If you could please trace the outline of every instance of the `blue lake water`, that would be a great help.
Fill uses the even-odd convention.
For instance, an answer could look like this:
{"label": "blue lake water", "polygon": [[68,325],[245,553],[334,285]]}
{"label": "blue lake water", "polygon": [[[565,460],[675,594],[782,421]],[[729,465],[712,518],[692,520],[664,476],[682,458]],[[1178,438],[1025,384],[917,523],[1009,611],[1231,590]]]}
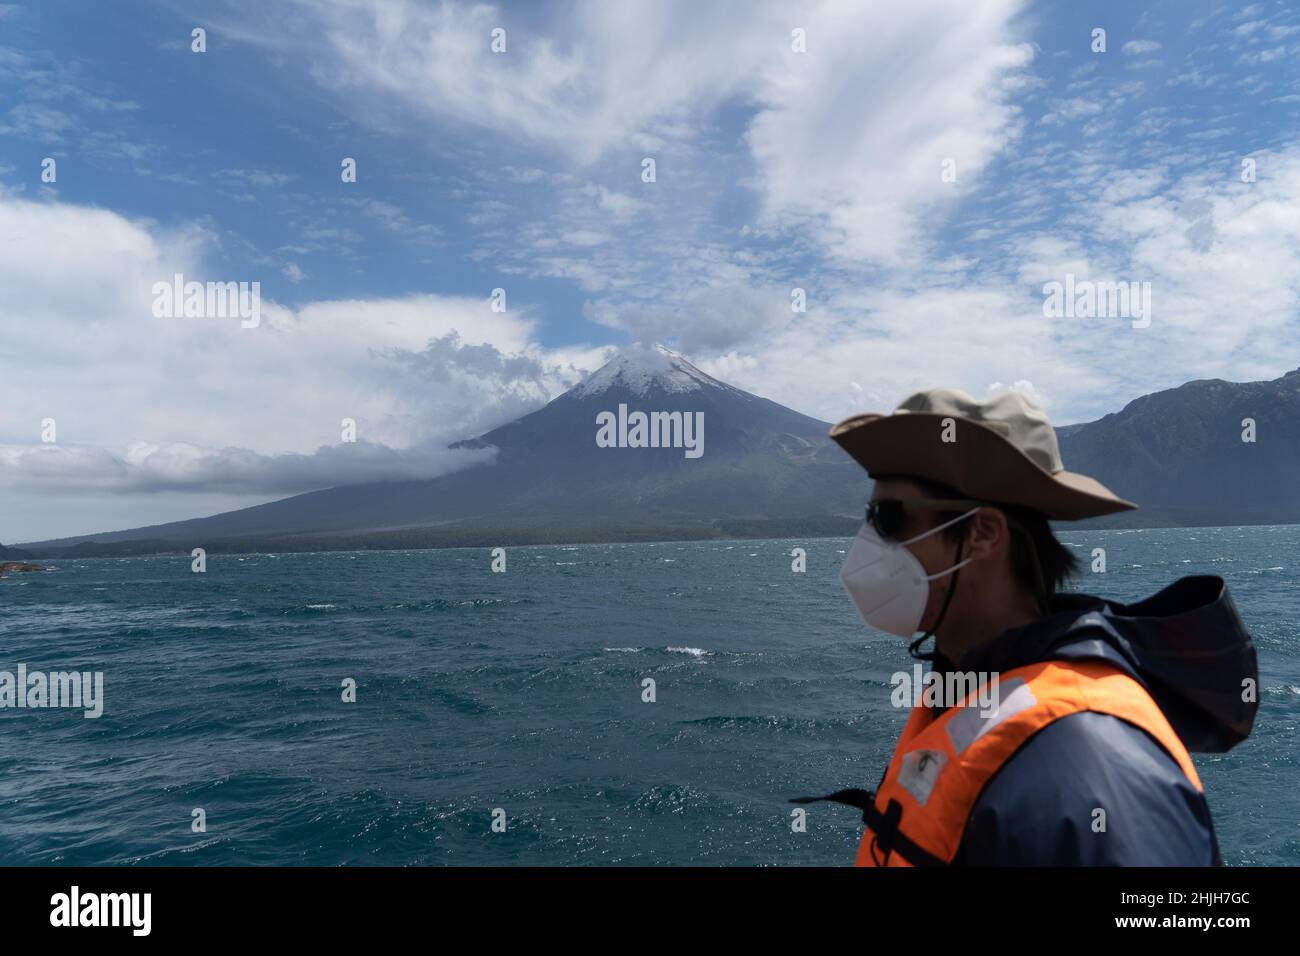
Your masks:
{"label": "blue lake water", "polygon": [[[192,574],[188,556],[52,562],[55,572],[10,575],[0,582],[0,670],[103,670],[105,707],[99,720],[61,709],[0,710],[0,862],[8,864],[568,864],[843,865],[852,860],[860,825],[853,810],[819,805],[809,811],[807,833],[792,833],[787,797],[877,782],[906,714],[889,705],[891,673],[912,667],[903,641],[865,630],[837,581],[846,540],[816,539],[510,548],[505,574],[492,573],[489,549],[209,557],[206,574]],[[1300,527],[1064,532],[1084,558],[1095,545],[1107,548],[1108,573],[1084,575],[1078,588],[1131,602],[1188,573],[1222,574],[1259,646],[1262,706],[1251,738],[1227,755],[1196,755],[1228,864],[1300,865],[1300,799],[1295,728],[1300,718]],[[807,549],[808,573],[791,573],[790,549]],[[206,812],[207,833],[191,832],[192,810]],[[657,702],[643,703],[641,681],[656,681]],[[358,684],[355,704],[341,700],[347,677]],[[493,809],[505,810],[505,832],[492,832]]]}

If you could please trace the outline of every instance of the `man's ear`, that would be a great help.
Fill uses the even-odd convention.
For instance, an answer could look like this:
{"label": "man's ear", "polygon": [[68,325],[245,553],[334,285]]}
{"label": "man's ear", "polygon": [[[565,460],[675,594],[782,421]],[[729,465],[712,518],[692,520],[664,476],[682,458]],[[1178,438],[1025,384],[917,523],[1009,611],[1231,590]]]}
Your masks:
{"label": "man's ear", "polygon": [[996,555],[1008,547],[1009,537],[1009,528],[1006,516],[999,508],[985,506],[971,516],[967,534],[968,556],[972,558],[983,558]]}

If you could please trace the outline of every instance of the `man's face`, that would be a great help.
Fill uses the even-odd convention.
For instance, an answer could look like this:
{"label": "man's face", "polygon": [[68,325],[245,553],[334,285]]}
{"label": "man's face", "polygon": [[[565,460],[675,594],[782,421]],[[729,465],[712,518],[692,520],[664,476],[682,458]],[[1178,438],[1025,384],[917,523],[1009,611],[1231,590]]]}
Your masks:
{"label": "man's face", "polygon": [[[920,561],[927,575],[933,575],[951,568],[956,560],[957,544],[945,537],[943,531],[935,533],[905,546]],[[911,480],[900,479],[877,479],[871,500],[891,499],[903,501],[935,498]],[[902,542],[921,534],[941,523],[941,517],[951,518],[943,512],[925,510],[907,513],[904,527],[893,539]],[[929,582],[929,594],[920,629],[926,632],[934,625],[942,608],[948,589],[952,584],[951,575]],[[948,612],[948,620],[955,620],[957,616],[957,602],[954,595],[954,601]]]}

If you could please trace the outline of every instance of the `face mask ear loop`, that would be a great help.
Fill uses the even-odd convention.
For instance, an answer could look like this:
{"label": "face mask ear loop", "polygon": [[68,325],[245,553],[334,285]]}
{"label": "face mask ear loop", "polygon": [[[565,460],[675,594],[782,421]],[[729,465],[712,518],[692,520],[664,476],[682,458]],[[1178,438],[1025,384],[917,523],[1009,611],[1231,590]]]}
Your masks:
{"label": "face mask ear loop", "polygon": [[[909,655],[918,660],[933,662],[938,650],[926,651],[920,651],[921,644],[934,635],[943,622],[957,586],[960,568],[952,574],[949,588],[939,615],[934,626],[924,634],[910,643],[909,648]],[[954,565],[960,563],[961,555],[964,544],[964,537],[958,544],[954,561]]]}
{"label": "face mask ear loop", "polygon": [[971,509],[965,513],[927,530],[906,540],[897,543],[903,546],[909,545],[917,541],[934,534],[969,517],[979,511],[982,505]]}

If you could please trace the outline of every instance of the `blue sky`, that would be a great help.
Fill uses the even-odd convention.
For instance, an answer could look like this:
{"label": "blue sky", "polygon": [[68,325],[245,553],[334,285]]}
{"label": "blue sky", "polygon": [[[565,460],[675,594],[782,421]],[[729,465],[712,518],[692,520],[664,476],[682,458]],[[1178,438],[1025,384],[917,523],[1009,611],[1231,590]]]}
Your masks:
{"label": "blue sky", "polygon": [[[211,49],[203,56],[191,53],[189,31],[203,20],[151,3],[93,4],[42,1],[7,17],[6,40],[65,92],[33,105],[41,112],[8,120],[3,149],[4,164],[18,169],[37,168],[43,155],[54,155],[61,163],[59,200],[105,207],[131,218],[149,217],[167,225],[203,221],[221,240],[205,261],[214,273],[260,277],[263,294],[292,306],[317,299],[389,297],[428,291],[478,296],[499,284],[496,268],[471,255],[492,231],[488,223],[470,224],[487,201],[527,202],[527,190],[483,167],[495,150],[459,130],[435,137],[420,135],[398,119],[372,128],[278,55],[230,39],[211,25]],[[545,304],[548,315],[570,316],[581,308],[581,297],[568,282],[523,277],[510,282],[521,298]],[[338,161],[346,155],[359,159],[359,189],[344,189]],[[29,72],[15,71],[6,78],[5,102],[21,103]],[[564,319],[546,325],[549,343],[580,340]],[[296,263],[305,277],[292,282],[283,271]]]}
{"label": "blue sky", "polygon": [[[845,3],[467,4],[387,0],[91,4],[46,0],[0,5],[0,247],[15,250],[0,267],[0,497],[0,540],[6,543],[191,517],[341,481],[434,474],[465,462],[444,447],[537,407],[634,340],[667,342],[713,375],[825,420],[891,407],[912,389],[943,383],[977,394],[1012,386],[1037,397],[1058,423],[1094,419],[1145,393],[1196,378],[1269,379],[1300,365],[1296,297],[1300,287],[1300,12],[1285,3]],[[164,325],[147,311],[149,285],[178,271],[200,281],[260,281],[266,320],[258,330],[212,322]],[[1151,327],[1114,319],[1045,319],[1042,286],[1065,277],[1152,283]],[[341,417],[359,421],[363,445],[352,458],[337,449]],[[340,182],[341,158],[357,159],[358,182]],[[791,288],[807,290],[808,312],[791,313]],[[57,443],[39,441],[44,418],[58,422]],[[507,312],[489,310],[492,289],[507,290]],[[191,52],[194,27],[207,30],[207,52]],[[57,160],[57,182],[41,183],[44,158]],[[506,30],[506,52],[489,50],[493,28]],[[806,30],[806,53],[791,50],[791,30]],[[656,162],[656,182],[641,181],[644,157]],[[1241,182],[1242,159],[1255,161],[1256,181]],[[1106,30],[1106,52],[1091,50],[1096,27]]]}

